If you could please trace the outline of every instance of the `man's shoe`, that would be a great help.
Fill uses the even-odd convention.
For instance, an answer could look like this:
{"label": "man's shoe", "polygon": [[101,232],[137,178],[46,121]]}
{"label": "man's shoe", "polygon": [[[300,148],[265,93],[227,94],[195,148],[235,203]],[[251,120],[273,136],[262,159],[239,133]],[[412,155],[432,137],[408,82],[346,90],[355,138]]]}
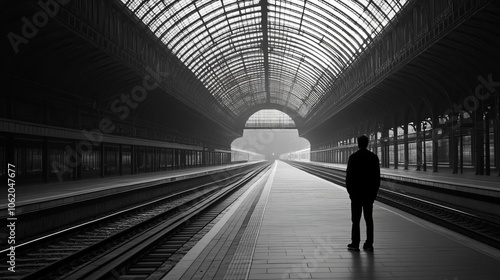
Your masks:
{"label": "man's shoe", "polygon": [[359,246],[355,245],[351,243],[352,244],[348,244],[347,246],[348,250],[355,251],[359,251]]}
{"label": "man's shoe", "polygon": [[363,250],[368,251],[374,251],[374,249],[373,245],[368,244],[364,244],[363,246]]}

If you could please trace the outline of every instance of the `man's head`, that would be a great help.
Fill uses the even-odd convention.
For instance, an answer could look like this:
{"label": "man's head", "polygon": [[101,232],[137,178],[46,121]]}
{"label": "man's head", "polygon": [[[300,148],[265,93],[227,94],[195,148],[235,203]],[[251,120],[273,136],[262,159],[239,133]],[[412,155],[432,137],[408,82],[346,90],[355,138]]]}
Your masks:
{"label": "man's head", "polygon": [[369,141],[367,136],[366,135],[362,135],[357,138],[358,147],[361,149],[366,149],[368,145],[368,143]]}

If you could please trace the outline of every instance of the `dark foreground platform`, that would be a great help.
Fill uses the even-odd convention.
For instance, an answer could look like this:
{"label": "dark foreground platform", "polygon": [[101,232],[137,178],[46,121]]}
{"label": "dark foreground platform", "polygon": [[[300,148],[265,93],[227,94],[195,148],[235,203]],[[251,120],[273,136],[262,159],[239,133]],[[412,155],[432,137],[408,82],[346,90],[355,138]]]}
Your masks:
{"label": "dark foreground platform", "polygon": [[[292,167],[282,162],[277,162],[270,171],[231,206],[207,235],[193,248],[184,257],[163,279],[376,279],[437,279],[442,280],[497,279],[500,274],[500,251],[377,202],[374,207],[375,231],[375,252],[353,252],[345,249],[350,240],[350,202],[345,189]],[[362,240],[366,234],[362,223]]]}

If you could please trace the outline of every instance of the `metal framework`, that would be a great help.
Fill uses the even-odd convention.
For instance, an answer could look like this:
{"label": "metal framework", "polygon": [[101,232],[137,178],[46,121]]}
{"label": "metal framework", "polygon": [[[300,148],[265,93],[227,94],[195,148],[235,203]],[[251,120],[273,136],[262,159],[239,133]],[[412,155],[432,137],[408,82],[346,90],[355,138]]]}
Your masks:
{"label": "metal framework", "polygon": [[278,110],[270,109],[272,110],[261,110],[250,116],[248,120],[245,125],[245,129],[296,129],[295,123],[291,117],[284,113]]}
{"label": "metal framework", "polygon": [[251,0],[245,1],[227,0],[177,1],[147,0],[121,0],[196,76],[216,99],[238,117],[255,107],[270,103],[270,108],[275,107],[284,108],[301,118],[305,118],[324,96],[328,94],[339,75],[356,59],[407,2],[392,0],[325,1],[291,0]]}

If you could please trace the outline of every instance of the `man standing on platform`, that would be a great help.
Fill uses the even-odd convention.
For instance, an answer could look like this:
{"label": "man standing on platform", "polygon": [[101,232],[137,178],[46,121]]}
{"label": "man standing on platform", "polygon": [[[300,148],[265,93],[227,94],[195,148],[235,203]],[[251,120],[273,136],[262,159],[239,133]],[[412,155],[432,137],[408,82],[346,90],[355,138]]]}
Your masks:
{"label": "man standing on platform", "polygon": [[346,186],[351,202],[351,208],[352,230],[351,235],[352,243],[348,245],[348,250],[359,251],[360,235],[360,222],[362,213],[363,213],[367,229],[367,239],[363,246],[363,250],[373,251],[374,234],[373,215],[373,204],[377,194],[380,184],[380,168],[378,156],[367,149],[369,140],[367,136],[363,135],[357,138],[359,150],[354,153],[349,157],[346,175]]}

